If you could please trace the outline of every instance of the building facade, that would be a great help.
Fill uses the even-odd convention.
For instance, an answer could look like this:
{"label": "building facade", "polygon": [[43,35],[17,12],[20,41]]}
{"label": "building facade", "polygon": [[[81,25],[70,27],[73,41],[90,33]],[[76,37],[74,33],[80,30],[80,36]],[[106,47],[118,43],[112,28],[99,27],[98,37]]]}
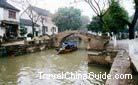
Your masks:
{"label": "building facade", "polygon": [[[23,35],[27,37],[27,35],[33,32],[32,29],[32,21],[28,19],[20,19],[20,29],[25,28],[27,32],[27,34]],[[40,25],[36,24],[34,24],[34,28],[37,30],[35,31],[39,31],[40,29]],[[38,33],[35,32],[35,36],[38,36]]]}
{"label": "building facade", "polygon": [[[29,8],[23,12],[21,16],[22,19],[25,19],[33,21],[28,16],[27,12],[28,14],[28,11],[31,11],[31,13],[34,13],[32,14],[36,16],[31,18],[35,18],[33,19],[36,20],[36,18],[38,18],[37,21],[35,21],[35,24],[38,24],[40,26],[36,28],[35,26],[35,36],[37,33],[38,36],[43,35],[48,35],[57,34],[58,32],[58,28],[52,21],[51,13],[48,11],[44,9],[39,8],[34,6],[29,6],[31,7],[27,7]],[[30,26],[28,27],[26,26],[28,30],[27,34],[28,33],[33,32],[33,31]]]}
{"label": "building facade", "polygon": [[10,37],[14,37],[18,36],[18,30],[19,26],[18,28],[19,24],[19,11],[21,10],[19,10],[10,4],[5,0],[0,0],[0,36],[4,37],[2,36]]}

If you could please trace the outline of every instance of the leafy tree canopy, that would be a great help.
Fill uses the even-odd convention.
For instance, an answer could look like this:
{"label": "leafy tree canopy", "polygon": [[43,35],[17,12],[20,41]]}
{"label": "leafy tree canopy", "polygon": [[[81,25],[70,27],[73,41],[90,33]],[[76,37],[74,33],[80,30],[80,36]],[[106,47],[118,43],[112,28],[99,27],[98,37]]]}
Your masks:
{"label": "leafy tree canopy", "polygon": [[99,17],[95,16],[92,18],[92,22],[87,26],[88,30],[90,30],[94,32],[97,32],[102,31],[102,27],[101,22]]}
{"label": "leafy tree canopy", "polygon": [[122,31],[126,28],[127,24],[127,23],[123,21],[125,20],[129,20],[128,14],[124,9],[124,8],[120,6],[119,2],[113,0],[111,5],[110,6],[108,11],[103,17],[104,23],[105,21],[106,27],[107,25],[109,29],[108,29],[104,26],[102,24],[100,20],[97,16],[93,17],[93,20],[88,27],[89,30],[96,31],[108,32],[109,30],[115,33]]}
{"label": "leafy tree canopy", "polygon": [[115,33],[122,31],[124,31],[127,25],[127,23],[123,21],[125,20],[129,20],[128,14],[123,7],[121,7],[119,3],[114,1],[113,1],[110,7],[110,9],[108,13],[104,16],[104,19],[110,30]]}
{"label": "leafy tree canopy", "polygon": [[75,30],[79,29],[82,23],[81,20],[81,11],[80,10],[73,7],[68,7],[70,8],[64,7],[66,8],[59,8],[58,11],[54,17],[53,20],[58,27],[59,29],[59,31],[71,30]]}

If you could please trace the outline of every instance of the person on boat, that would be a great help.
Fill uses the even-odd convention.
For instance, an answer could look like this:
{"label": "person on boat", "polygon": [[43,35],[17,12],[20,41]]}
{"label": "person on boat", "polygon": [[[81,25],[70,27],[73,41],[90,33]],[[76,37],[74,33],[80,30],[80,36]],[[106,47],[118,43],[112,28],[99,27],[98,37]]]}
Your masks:
{"label": "person on boat", "polygon": [[58,50],[61,50],[66,49],[67,44],[66,43],[62,43],[62,47]]}
{"label": "person on boat", "polygon": [[68,45],[64,48],[66,49],[70,49],[70,45]]}

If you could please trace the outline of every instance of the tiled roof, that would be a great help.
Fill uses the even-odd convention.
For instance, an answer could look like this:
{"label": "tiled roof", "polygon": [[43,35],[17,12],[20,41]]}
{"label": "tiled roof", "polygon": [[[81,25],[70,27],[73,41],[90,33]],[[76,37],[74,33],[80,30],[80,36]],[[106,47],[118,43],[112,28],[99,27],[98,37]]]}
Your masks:
{"label": "tiled roof", "polygon": [[5,0],[0,0],[0,7],[7,9],[12,9],[10,10],[19,11],[17,12],[21,11],[10,4]]}
{"label": "tiled roof", "polygon": [[[20,19],[20,24],[23,25],[28,26],[32,26],[32,21],[27,19]],[[34,25],[37,27],[39,27],[39,25],[37,24]]]}
{"label": "tiled roof", "polygon": [[30,9],[34,11],[40,15],[47,16],[48,16],[49,12],[49,11],[44,9],[33,6],[30,6],[29,10]]}

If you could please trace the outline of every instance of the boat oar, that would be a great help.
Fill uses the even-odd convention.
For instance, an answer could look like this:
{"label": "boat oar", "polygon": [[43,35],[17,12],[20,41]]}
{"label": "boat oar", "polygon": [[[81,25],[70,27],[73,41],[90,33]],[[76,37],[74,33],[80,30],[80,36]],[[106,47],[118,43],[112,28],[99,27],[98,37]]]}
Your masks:
{"label": "boat oar", "polygon": [[58,55],[62,49],[61,47],[58,52],[55,54]]}
{"label": "boat oar", "polygon": [[56,55],[57,55],[61,52],[60,51],[64,49],[65,48],[60,48]]}

